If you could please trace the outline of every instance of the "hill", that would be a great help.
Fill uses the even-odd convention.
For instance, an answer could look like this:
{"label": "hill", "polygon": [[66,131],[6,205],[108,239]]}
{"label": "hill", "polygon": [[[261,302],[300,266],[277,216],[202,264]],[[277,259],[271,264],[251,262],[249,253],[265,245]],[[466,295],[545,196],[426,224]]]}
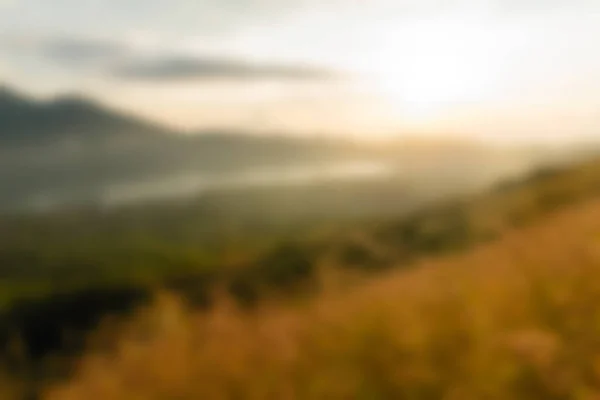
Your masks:
{"label": "hill", "polygon": [[[187,207],[135,208],[100,212],[85,210],[39,216],[21,216],[4,219],[0,231],[0,280],[3,304],[0,316],[0,339],[7,347],[5,357],[11,369],[39,385],[39,378],[67,372],[78,358],[73,356],[86,347],[86,333],[107,315],[117,317],[150,303],[155,293],[170,292],[183,299],[183,308],[191,310],[185,320],[220,314],[221,302],[225,297],[235,312],[225,316],[261,326],[263,320],[257,316],[274,306],[287,316],[319,308],[330,301],[352,304],[353,292],[361,293],[377,273],[385,280],[404,282],[404,276],[438,274],[434,272],[413,272],[424,266],[447,262],[448,267],[438,268],[445,277],[437,286],[476,272],[460,266],[471,256],[460,256],[496,246],[492,253],[501,260],[505,238],[518,237],[524,251],[538,251],[527,246],[529,240],[537,245],[538,226],[559,226],[554,235],[565,233],[574,239],[593,234],[594,215],[585,203],[595,203],[600,185],[600,162],[592,161],[565,168],[543,169],[520,181],[510,181],[479,195],[432,203],[413,212],[393,218],[326,221],[318,218],[301,227],[257,225],[235,226],[222,219],[212,226],[227,228],[219,234],[212,227],[205,231],[206,218]],[[420,301],[420,294],[409,291],[407,302]],[[584,226],[575,221],[573,227],[563,227],[570,220],[589,219]],[[483,271],[493,261],[484,258],[476,271]],[[406,291],[413,284],[398,283],[397,293]],[[20,339],[16,350],[9,345],[17,332]],[[62,355],[59,364],[52,362],[52,354]],[[150,358],[155,350],[151,345],[145,350]],[[188,311],[176,310],[167,311],[187,315]],[[352,326],[355,316],[345,321]],[[567,254],[578,251],[565,247]],[[545,250],[536,256],[543,260]]]}
{"label": "hill", "polygon": [[[93,395],[103,398],[150,397],[159,393],[180,398],[232,398],[373,399],[410,398],[417,399],[464,398],[533,399],[575,398],[592,399],[598,396],[597,357],[600,351],[597,321],[600,316],[600,265],[597,222],[600,218],[600,203],[595,200],[557,214],[532,227],[510,233],[501,240],[464,255],[420,262],[418,270],[391,272],[343,292],[331,287],[307,302],[294,306],[269,303],[250,315],[224,303],[206,315],[192,312],[168,296],[159,301],[149,314],[146,310],[123,329],[114,348],[100,348],[84,357],[73,380],[48,390],[46,398],[55,400],[85,398]],[[95,338],[110,334],[108,329]]]}
{"label": "hill", "polygon": [[[392,259],[389,271],[378,276],[340,281],[340,276],[322,275],[320,292],[290,303],[277,296],[248,312],[222,297],[209,312],[198,312],[167,295],[160,296],[153,307],[143,309],[127,324],[105,324],[90,340],[90,353],[84,356],[71,380],[45,390],[46,399],[124,398],[160,396],[186,398],[224,398],[380,399],[399,398],[427,399],[450,398],[544,399],[597,398],[600,389],[596,363],[600,348],[597,321],[600,316],[600,254],[598,248],[600,205],[597,196],[600,175],[597,162],[568,171],[545,171],[532,177],[525,184],[507,185],[477,201],[478,207],[466,210],[473,215],[485,208],[487,217],[492,203],[495,210],[513,210],[513,199],[533,193],[535,208],[516,208],[533,212],[527,227],[509,211],[502,215],[507,227],[498,238],[467,251],[432,258],[429,250],[407,271],[406,260]],[[456,241],[423,241],[435,250],[445,242],[451,251],[458,250]],[[422,238],[436,238],[435,230],[423,230]]]}
{"label": "hill", "polygon": [[0,119],[2,127],[0,138],[0,146],[4,148],[27,146],[37,146],[47,144],[58,144],[70,141],[80,141],[84,145],[100,145],[113,140],[126,140],[122,137],[141,135],[149,137],[174,133],[166,129],[154,126],[137,119],[108,110],[93,102],[77,96],[62,96],[47,102],[35,101],[5,87],[0,89]]}

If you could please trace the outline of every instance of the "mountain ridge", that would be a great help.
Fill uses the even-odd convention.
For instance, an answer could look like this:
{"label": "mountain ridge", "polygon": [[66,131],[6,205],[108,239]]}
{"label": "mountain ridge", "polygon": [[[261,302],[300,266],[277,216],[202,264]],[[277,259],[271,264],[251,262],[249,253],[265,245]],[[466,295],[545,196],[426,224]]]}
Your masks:
{"label": "mountain ridge", "polygon": [[6,86],[0,86],[0,210],[18,208],[50,198],[70,203],[96,202],[115,187],[126,187],[140,183],[144,185],[197,176],[245,173],[251,170],[312,168],[350,162],[373,162],[387,165],[396,173],[401,171],[395,184],[404,184],[408,178],[414,185],[443,184],[449,188],[469,182],[485,180],[527,169],[544,155],[509,149],[497,149],[480,142],[462,139],[448,140],[410,139],[406,136],[385,143],[353,140],[321,137],[302,137],[274,133],[261,135],[222,129],[186,132],[160,125],[109,107],[80,95],[61,95],[48,100],[36,100]]}

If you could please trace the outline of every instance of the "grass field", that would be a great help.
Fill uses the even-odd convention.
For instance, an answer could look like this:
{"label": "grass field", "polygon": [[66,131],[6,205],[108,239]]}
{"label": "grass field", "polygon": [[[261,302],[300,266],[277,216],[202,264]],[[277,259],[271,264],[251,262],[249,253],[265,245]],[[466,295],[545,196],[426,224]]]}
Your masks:
{"label": "grass field", "polygon": [[199,220],[145,211],[120,226],[119,219],[84,213],[10,222],[17,235],[4,228],[1,256],[5,302],[0,325],[5,350],[0,398],[97,399],[593,399],[600,394],[600,223],[600,162],[588,162],[565,169],[544,169],[519,182],[509,182],[481,195],[428,205],[415,212],[393,218],[318,225],[291,235],[239,236],[236,240],[194,248],[194,235],[171,236],[161,230],[167,220],[170,233],[189,232]]}
{"label": "grass field", "polygon": [[119,329],[118,340],[108,340],[114,333],[98,331],[95,344],[83,358],[72,381],[47,389],[45,398],[54,400],[87,399],[524,399],[596,399],[600,394],[600,201],[595,200],[556,214],[533,226],[506,234],[504,238],[464,254],[419,262],[419,268],[382,274],[352,289],[331,287],[307,301],[292,305],[267,302],[249,314],[223,298],[213,310],[205,314],[187,310],[173,297],[162,295],[153,307],[140,310],[135,318]]}

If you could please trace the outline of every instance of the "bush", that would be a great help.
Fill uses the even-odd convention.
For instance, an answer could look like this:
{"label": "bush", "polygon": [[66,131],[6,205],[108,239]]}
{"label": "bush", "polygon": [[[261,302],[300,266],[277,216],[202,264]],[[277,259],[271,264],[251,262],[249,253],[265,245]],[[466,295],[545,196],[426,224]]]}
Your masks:
{"label": "bush", "polygon": [[[83,343],[83,338],[88,330],[94,328],[101,318],[108,314],[126,313],[136,306],[149,300],[151,296],[148,290],[138,287],[102,287],[77,290],[72,292],[58,293],[36,299],[22,300],[15,303],[4,315],[0,316],[0,341],[5,348],[11,339],[17,336],[21,338],[28,354],[36,360],[54,351],[74,352],[79,351]],[[74,333],[67,344],[66,336],[67,332]]]}
{"label": "bush", "polygon": [[254,304],[263,293],[286,292],[299,289],[309,283],[315,276],[315,256],[311,250],[295,244],[283,244],[250,265],[236,271],[229,279],[228,287],[231,294],[244,304]]}
{"label": "bush", "polygon": [[371,247],[367,244],[356,240],[348,240],[340,245],[338,252],[339,261],[342,266],[352,268],[359,268],[367,270],[379,269],[389,264],[389,261],[383,255],[379,254]]}
{"label": "bush", "polygon": [[304,283],[313,276],[314,270],[314,260],[309,250],[293,244],[284,244],[265,256],[254,265],[262,280],[271,288],[278,289],[288,289],[299,284]]}
{"label": "bush", "polygon": [[452,207],[413,215],[399,224],[386,229],[377,236],[391,245],[405,249],[410,255],[414,256],[422,254],[434,254],[463,248],[472,240],[473,234],[468,214],[462,207]]}
{"label": "bush", "polygon": [[218,276],[216,268],[215,269],[195,272],[176,276],[167,279],[164,286],[169,290],[179,294],[188,304],[194,308],[206,308],[210,306],[212,302],[211,293],[218,281]]}

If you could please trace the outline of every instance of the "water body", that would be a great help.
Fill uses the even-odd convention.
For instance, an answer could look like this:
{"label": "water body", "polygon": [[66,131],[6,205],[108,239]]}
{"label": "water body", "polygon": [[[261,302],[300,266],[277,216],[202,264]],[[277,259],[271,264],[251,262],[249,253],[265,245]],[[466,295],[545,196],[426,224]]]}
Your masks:
{"label": "water body", "polygon": [[116,184],[107,188],[103,194],[102,202],[108,204],[116,204],[143,200],[191,196],[214,190],[231,190],[249,188],[272,187],[295,185],[306,185],[327,182],[338,182],[371,179],[378,179],[393,175],[396,171],[391,165],[381,162],[360,161],[328,164],[247,169],[243,171],[228,173],[206,173],[184,174],[167,179],[155,180],[125,184]]}

